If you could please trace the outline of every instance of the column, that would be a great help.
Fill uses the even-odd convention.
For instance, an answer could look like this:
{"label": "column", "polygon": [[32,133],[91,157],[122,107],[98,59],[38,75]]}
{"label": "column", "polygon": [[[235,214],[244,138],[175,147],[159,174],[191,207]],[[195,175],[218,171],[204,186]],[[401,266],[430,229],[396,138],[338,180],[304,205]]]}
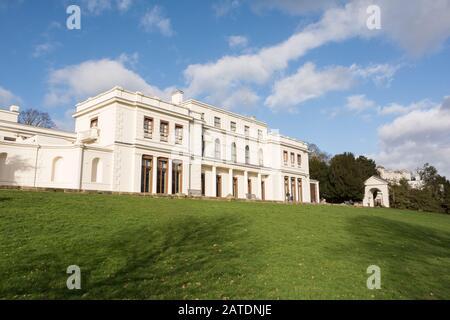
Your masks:
{"label": "column", "polygon": [[228,179],[229,191],[228,193],[231,195],[233,195],[233,169],[230,168],[229,171]]}
{"label": "column", "polygon": [[261,187],[262,181],[262,177],[261,173],[258,173],[257,182],[257,189],[256,187],[257,192],[256,197],[260,199],[262,199],[262,192]]}
{"label": "column", "polygon": [[167,194],[172,194],[172,159],[168,159],[168,164],[167,181]]}
{"label": "column", "polygon": [[217,173],[216,168],[215,166],[212,166],[211,181],[211,195],[212,197],[216,197],[216,177]]}
{"label": "column", "polygon": [[244,171],[244,197],[247,198],[247,195],[249,191],[248,188],[248,171]]}

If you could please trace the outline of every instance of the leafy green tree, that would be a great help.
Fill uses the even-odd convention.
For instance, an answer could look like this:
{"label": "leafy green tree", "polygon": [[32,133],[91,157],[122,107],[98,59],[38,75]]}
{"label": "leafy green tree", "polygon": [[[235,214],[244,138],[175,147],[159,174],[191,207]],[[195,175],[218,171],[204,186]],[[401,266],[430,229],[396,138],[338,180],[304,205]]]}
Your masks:
{"label": "leafy green tree", "polygon": [[363,172],[364,171],[352,153],[344,153],[335,156],[330,160],[329,179],[330,186],[331,202],[356,201],[362,201],[364,193],[364,186],[365,176]]}
{"label": "leafy green tree", "polygon": [[362,176],[364,180],[364,181],[374,175],[378,175],[378,173],[376,169],[376,165],[375,161],[364,156],[359,156],[356,160],[358,166],[360,167]]}
{"label": "leafy green tree", "polygon": [[330,192],[329,177],[329,167],[327,163],[323,160],[318,157],[312,157],[309,161],[309,170],[311,178],[319,181],[320,185],[320,194],[321,198],[329,199],[331,196]]}

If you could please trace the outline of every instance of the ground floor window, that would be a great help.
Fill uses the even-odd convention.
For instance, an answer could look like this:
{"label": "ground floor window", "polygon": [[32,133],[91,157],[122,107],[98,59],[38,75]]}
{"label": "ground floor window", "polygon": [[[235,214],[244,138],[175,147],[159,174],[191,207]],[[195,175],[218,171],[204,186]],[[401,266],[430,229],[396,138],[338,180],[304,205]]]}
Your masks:
{"label": "ground floor window", "polygon": [[149,193],[151,192],[152,184],[152,178],[153,162],[153,158],[152,156],[144,155],[142,158],[141,182],[141,192],[145,193]]}
{"label": "ground floor window", "polygon": [[297,181],[298,187],[298,202],[303,202],[302,191],[302,179],[300,178],[299,177]]}
{"label": "ground floor window", "polygon": [[263,179],[261,182],[261,200],[265,200],[265,182]]}
{"label": "ground floor window", "polygon": [[289,179],[290,178],[286,177],[284,179],[284,186],[285,196],[288,201],[290,196],[289,189]]}
{"label": "ground floor window", "polygon": [[295,202],[297,201],[296,198],[296,186],[295,179],[293,176],[291,179],[291,188],[292,192],[291,196],[291,200]]}
{"label": "ground floor window", "polygon": [[182,162],[177,160],[174,160],[172,164],[172,194],[177,194],[182,192]]}
{"label": "ground floor window", "polygon": [[202,196],[205,196],[205,173],[201,173],[201,192]]}
{"label": "ground floor window", "polygon": [[248,179],[247,184],[248,182],[248,194],[252,194],[252,183],[251,179]]}
{"label": "ground floor window", "polygon": [[233,197],[236,198],[238,197],[238,179],[237,177],[233,177],[233,190],[232,188],[233,193]]}
{"label": "ground floor window", "polygon": [[219,175],[217,175],[216,178],[216,197],[221,197],[222,195],[222,177]]}
{"label": "ground floor window", "polygon": [[166,158],[158,158],[157,173],[157,188],[156,193],[162,194],[166,194],[167,193],[167,189],[168,169],[168,159]]}

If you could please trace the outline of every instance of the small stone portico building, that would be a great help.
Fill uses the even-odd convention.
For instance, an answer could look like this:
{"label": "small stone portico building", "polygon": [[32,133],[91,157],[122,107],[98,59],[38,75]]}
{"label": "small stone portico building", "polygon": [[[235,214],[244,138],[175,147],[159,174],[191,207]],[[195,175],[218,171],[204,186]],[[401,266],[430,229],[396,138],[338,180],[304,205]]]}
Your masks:
{"label": "small stone portico building", "polygon": [[389,189],[388,182],[382,178],[375,176],[373,176],[365,181],[365,190],[363,202],[363,206],[368,207],[390,207],[389,200]]}

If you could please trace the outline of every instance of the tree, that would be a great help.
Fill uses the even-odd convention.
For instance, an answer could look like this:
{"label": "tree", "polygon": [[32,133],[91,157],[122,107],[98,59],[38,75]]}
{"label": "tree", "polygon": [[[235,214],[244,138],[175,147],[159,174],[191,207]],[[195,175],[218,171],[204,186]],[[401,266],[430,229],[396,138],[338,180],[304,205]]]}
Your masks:
{"label": "tree", "polygon": [[357,161],[352,153],[342,153],[344,154],[337,155],[332,158],[330,162],[329,177],[331,200],[332,202],[355,201],[362,201],[364,193],[364,183],[367,178],[363,172],[365,168],[359,165],[363,162],[364,163],[366,161]]}
{"label": "tree", "polygon": [[322,198],[328,199],[332,196],[330,195],[329,176],[329,167],[327,163],[323,160],[318,157],[312,157],[309,161],[309,172],[311,178],[319,181],[320,187],[320,193]]}
{"label": "tree", "polygon": [[402,180],[398,185],[390,185],[390,193],[392,201],[391,206],[396,208],[417,210],[433,212],[450,213],[450,183],[444,176],[440,176],[436,168],[427,163],[421,168],[417,170],[423,182],[423,187],[419,189],[411,188],[406,180]]}
{"label": "tree", "polygon": [[312,144],[308,144],[308,150],[310,154],[310,159],[319,159],[320,161],[327,162],[330,160],[331,156],[331,155],[323,151],[315,144],[311,143]]}
{"label": "tree", "polygon": [[18,122],[22,124],[29,125],[37,127],[50,128],[55,128],[56,126],[55,124],[48,113],[39,111],[40,110],[32,109],[31,108],[24,111],[21,111],[19,115]]}
{"label": "tree", "polygon": [[378,174],[375,161],[364,156],[359,156],[356,160],[358,166],[360,167],[362,176],[364,180],[364,181],[374,175],[378,175]]}

